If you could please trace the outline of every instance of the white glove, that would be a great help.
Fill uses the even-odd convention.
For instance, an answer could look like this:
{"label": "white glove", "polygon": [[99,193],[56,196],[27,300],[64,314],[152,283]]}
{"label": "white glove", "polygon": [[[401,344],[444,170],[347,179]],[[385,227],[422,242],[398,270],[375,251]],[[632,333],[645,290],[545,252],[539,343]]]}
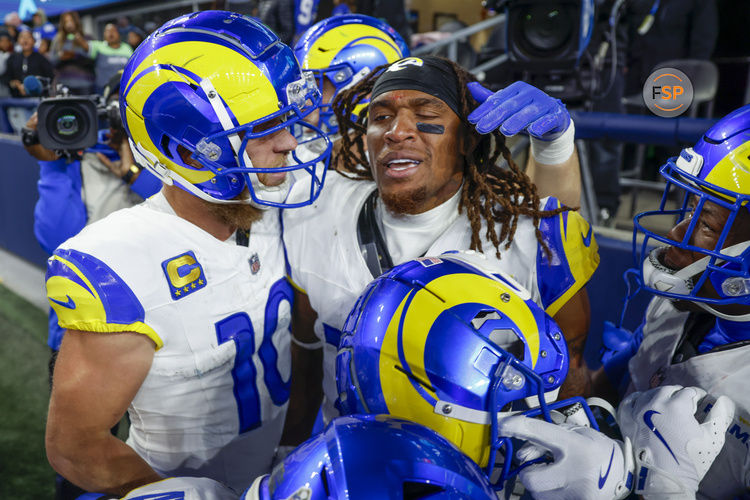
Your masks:
{"label": "white glove", "polygon": [[542,463],[525,467],[519,474],[522,483],[536,500],[578,500],[621,499],[629,494],[632,481],[632,455],[628,440],[624,443],[611,439],[592,428],[568,424],[555,424],[522,416],[514,416],[500,420],[499,435],[518,438],[529,442],[515,455],[522,463],[543,456],[548,449],[554,460],[550,463]]}
{"label": "white glove", "polygon": [[702,423],[694,417],[699,402],[707,393],[697,387],[664,386],[641,393],[630,394],[618,407],[618,421],[623,435],[632,440],[636,467],[635,474],[635,491],[648,499],[695,498],[700,482],[723,447],[726,431],[734,415],[734,403],[723,395],[710,407]]}
{"label": "white glove", "polygon": [[209,478],[189,477],[174,477],[151,483],[133,490],[126,495],[122,500],[132,499],[155,498],[178,498],[188,500],[236,500],[239,496],[229,488],[218,482]]}

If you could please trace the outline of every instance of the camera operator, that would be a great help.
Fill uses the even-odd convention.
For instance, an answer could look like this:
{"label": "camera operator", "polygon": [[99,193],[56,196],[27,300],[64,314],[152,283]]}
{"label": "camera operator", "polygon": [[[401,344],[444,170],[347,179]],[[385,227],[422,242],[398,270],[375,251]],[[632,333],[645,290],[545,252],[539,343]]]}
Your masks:
{"label": "camera operator", "polygon": [[[102,218],[114,211],[134,205],[158,191],[162,184],[151,173],[142,171],[134,162],[124,130],[119,124],[113,124],[108,133],[100,134],[100,142],[84,152],[80,160],[70,161],[32,139],[24,136],[24,146],[31,156],[39,160],[40,178],[38,183],[39,199],[35,208],[34,232],[37,239],[44,250],[51,254],[58,245],[81,230],[85,225]],[[106,103],[118,102],[120,73],[112,77],[105,90]],[[58,347],[62,332],[57,330],[57,322],[50,321],[50,332],[49,345],[53,350]],[[37,129],[38,123],[36,112],[26,124],[26,134]]]}

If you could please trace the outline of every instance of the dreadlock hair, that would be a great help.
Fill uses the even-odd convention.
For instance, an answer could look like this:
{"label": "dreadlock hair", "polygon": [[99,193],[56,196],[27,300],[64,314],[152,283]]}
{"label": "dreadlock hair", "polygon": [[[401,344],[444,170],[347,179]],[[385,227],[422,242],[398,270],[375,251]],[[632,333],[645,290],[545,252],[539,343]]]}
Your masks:
{"label": "dreadlock hair", "polygon": [[[494,244],[497,258],[501,258],[500,245],[504,242],[504,249],[508,249],[512,243],[520,215],[532,217],[538,241],[549,258],[550,251],[539,228],[540,219],[553,216],[571,209],[564,206],[551,210],[539,210],[540,200],[536,187],[525,173],[518,168],[505,144],[505,137],[497,130],[485,135],[479,134],[473,125],[468,122],[467,117],[478,104],[467,89],[467,83],[477,80],[473,75],[452,61],[448,61],[455,72],[460,100],[460,120],[477,145],[464,159],[463,175],[464,179],[459,208],[460,214],[465,207],[472,231],[470,250],[483,251],[480,236],[482,217],[486,223],[486,237]],[[366,133],[368,105],[359,110],[360,105],[371,93],[377,79],[390,64],[385,64],[374,69],[370,74],[355,85],[338,94],[332,103],[341,135],[341,149],[336,168],[347,176],[363,180],[373,180],[364,145],[364,137]],[[501,154],[507,162],[509,169],[503,168],[497,164]],[[500,233],[496,232],[496,223],[499,223]]]}

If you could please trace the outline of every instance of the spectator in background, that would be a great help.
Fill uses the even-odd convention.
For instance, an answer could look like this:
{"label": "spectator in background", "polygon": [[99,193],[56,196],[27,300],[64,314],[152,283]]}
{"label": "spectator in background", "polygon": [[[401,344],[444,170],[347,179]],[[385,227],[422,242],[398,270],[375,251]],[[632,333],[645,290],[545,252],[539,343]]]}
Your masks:
{"label": "spectator in background", "polygon": [[226,0],[224,5],[224,9],[230,11],[235,12],[252,17],[258,17],[258,0]]}
{"label": "spectator in background", "polygon": [[[8,58],[13,54],[13,42],[8,31],[4,30],[0,30],[0,75],[4,75],[6,71]],[[5,78],[0,77],[0,97],[10,97],[10,89]]]}
{"label": "spectator in background", "polygon": [[108,81],[114,74],[123,69],[133,51],[131,46],[121,41],[120,34],[114,23],[108,23],[104,28],[103,41],[92,41],[88,43],[90,57],[94,60],[95,68],[95,93],[101,93]]}
{"label": "spectator in background", "polygon": [[83,32],[79,15],[74,11],[67,11],[61,15],[57,34],[51,44],[50,56],[55,68],[57,82],[66,86],[72,94],[85,95],[93,93],[94,83],[94,64],[89,55],[89,43]]}
{"label": "spectator in background", "polygon": [[43,77],[52,79],[54,75],[51,63],[42,55],[35,51],[34,46],[34,40],[32,32],[27,28],[20,31],[18,37],[18,41],[21,51],[11,54],[8,59],[6,65],[6,69],[2,79],[8,83],[12,97],[25,97],[26,93],[23,84],[24,79],[30,75]]}
{"label": "spectator in background", "polygon": [[131,24],[129,17],[125,16],[121,16],[117,18],[116,25],[121,38],[127,40],[128,33],[132,30],[135,26]]}
{"label": "spectator in background", "polygon": [[412,31],[406,11],[406,0],[357,0],[357,6],[356,13],[363,14],[383,19],[387,24],[391,26],[401,35],[404,40],[411,41]]}
{"label": "spectator in background", "polygon": [[[45,54],[49,49],[49,43],[55,36],[57,32],[57,28],[52,23],[48,22],[46,14],[43,9],[39,8],[32,16],[32,31],[35,41],[35,46],[40,53]],[[47,40],[47,49],[42,51],[43,40]]]}
{"label": "spectator in background", "polygon": [[291,46],[294,46],[295,28],[295,0],[260,0],[258,9],[260,21],[271,29],[280,39],[284,43]]}
{"label": "spectator in background", "polygon": [[16,41],[22,21],[16,11],[14,11],[7,14],[4,18],[4,22],[5,26],[14,42]]}
{"label": "spectator in background", "polygon": [[49,60],[50,58],[50,51],[52,39],[44,38],[41,41],[37,51],[44,56]]}
{"label": "spectator in background", "polygon": [[261,0],[258,7],[259,19],[276,33],[279,38],[286,44],[293,46],[306,30],[315,22],[318,9],[319,0]]}
{"label": "spectator in background", "polygon": [[134,51],[146,37],[146,33],[142,30],[136,26],[132,26],[129,32],[128,31],[126,40],[128,44]]}

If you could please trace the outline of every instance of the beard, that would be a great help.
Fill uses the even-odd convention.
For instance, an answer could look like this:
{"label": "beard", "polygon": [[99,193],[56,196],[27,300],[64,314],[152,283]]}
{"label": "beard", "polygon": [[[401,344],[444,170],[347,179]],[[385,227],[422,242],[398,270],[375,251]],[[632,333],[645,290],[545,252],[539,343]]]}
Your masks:
{"label": "beard", "polygon": [[392,214],[413,214],[425,201],[427,197],[427,191],[425,185],[405,192],[393,193],[386,193],[380,192],[379,195],[385,206]]}
{"label": "beard", "polygon": [[[250,230],[252,224],[262,218],[263,214],[262,210],[249,204],[224,204],[214,203],[203,200],[207,211],[215,216],[228,225],[245,231]],[[247,187],[234,199],[244,199],[251,198]]]}

